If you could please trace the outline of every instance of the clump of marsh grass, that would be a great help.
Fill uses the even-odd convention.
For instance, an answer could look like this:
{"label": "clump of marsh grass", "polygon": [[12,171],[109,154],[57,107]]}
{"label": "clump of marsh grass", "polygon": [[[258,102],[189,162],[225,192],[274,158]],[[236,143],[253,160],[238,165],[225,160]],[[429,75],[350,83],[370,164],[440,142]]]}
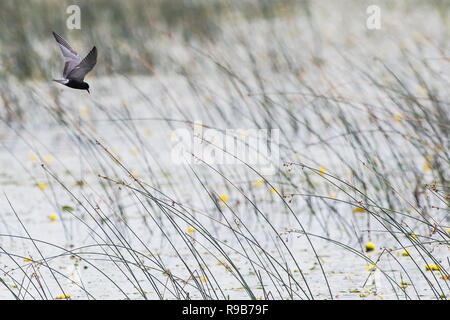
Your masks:
{"label": "clump of marsh grass", "polygon": [[[247,11],[239,11],[241,4],[203,3],[187,8],[171,3],[159,4],[164,16],[147,31],[160,41],[164,57],[156,57],[143,40],[147,34],[135,27],[149,17],[150,8],[136,14],[142,3],[138,1],[125,5],[113,3],[111,15],[122,22],[126,9],[138,17],[126,26],[111,26],[111,36],[102,38],[105,46],[120,45],[117,56],[105,56],[105,69],[98,70],[98,95],[89,100],[82,98],[71,100],[65,92],[1,80],[3,100],[2,129],[8,136],[1,146],[18,167],[3,195],[11,215],[1,216],[0,239],[2,274],[0,282],[9,298],[24,299],[82,298],[169,299],[226,299],[236,297],[274,299],[395,298],[401,299],[446,298],[449,292],[447,251],[449,243],[448,197],[448,80],[440,69],[445,58],[439,48],[445,37],[434,29],[440,22],[428,28],[436,38],[396,28],[390,43],[359,29],[358,25],[345,25],[356,32],[340,37],[316,21],[325,8],[306,2],[284,1],[276,6],[263,0],[250,3]],[[194,135],[199,119],[203,130],[213,129],[225,135],[228,128],[279,129],[279,160],[272,163],[277,172],[269,176],[247,160],[233,154],[213,139]],[[185,129],[217,154],[226,154],[236,160],[236,165],[211,163],[194,154],[188,154],[184,166],[171,163],[171,134],[178,129]],[[17,199],[15,188],[30,188],[30,203],[39,202],[43,207],[31,208]],[[44,212],[35,222],[27,216],[27,211]],[[179,23],[172,18],[176,11],[185,14]],[[36,75],[31,71],[23,66],[23,77]],[[244,134],[234,138],[248,145]],[[203,25],[197,15],[209,17]],[[126,92],[109,90],[126,86]],[[136,77],[137,72],[153,78]]]}

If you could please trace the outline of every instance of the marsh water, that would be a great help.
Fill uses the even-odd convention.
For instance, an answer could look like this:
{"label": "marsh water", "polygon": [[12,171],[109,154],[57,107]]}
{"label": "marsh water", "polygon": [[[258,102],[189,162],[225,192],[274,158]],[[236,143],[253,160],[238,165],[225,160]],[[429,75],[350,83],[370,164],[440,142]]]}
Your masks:
{"label": "marsh water", "polygon": [[[154,50],[166,51],[169,67],[155,69],[151,75],[88,75],[92,95],[42,80],[24,81],[7,79],[3,87],[10,90],[0,129],[0,182],[2,186],[0,221],[0,299],[52,299],[66,295],[73,299],[260,299],[434,299],[448,295],[448,208],[428,190],[422,190],[423,203],[416,204],[417,176],[423,184],[432,184],[439,174],[422,151],[409,142],[416,134],[407,124],[407,98],[399,92],[396,75],[425,106],[432,108],[425,87],[409,75],[411,65],[402,63],[405,52],[430,58],[425,66],[411,58],[416,68],[444,101],[443,108],[448,111],[448,73],[443,68],[439,47],[448,31],[434,10],[427,11],[428,24],[414,23],[424,13],[413,9],[406,17],[400,9],[387,10],[382,30],[369,32],[365,25],[365,11],[357,11],[353,19],[343,19],[345,5],[331,15],[329,7],[316,7],[320,17],[321,59],[314,57],[316,43],[305,19],[295,18],[254,21],[226,27],[217,43],[186,45],[181,38],[164,38]],[[268,155],[275,171],[262,173],[258,164],[242,161],[215,163],[222,150],[221,140],[226,129],[238,130],[241,141],[256,132],[276,130],[276,149]],[[182,132],[201,149],[212,143],[215,157],[206,160],[177,135]],[[442,149],[434,154],[448,154],[448,137],[444,136]],[[181,161],[174,161],[174,151],[182,150]],[[444,176],[448,177],[448,163],[441,168]],[[218,140],[204,135],[210,129]],[[56,63],[52,72],[57,75],[61,68]]]}

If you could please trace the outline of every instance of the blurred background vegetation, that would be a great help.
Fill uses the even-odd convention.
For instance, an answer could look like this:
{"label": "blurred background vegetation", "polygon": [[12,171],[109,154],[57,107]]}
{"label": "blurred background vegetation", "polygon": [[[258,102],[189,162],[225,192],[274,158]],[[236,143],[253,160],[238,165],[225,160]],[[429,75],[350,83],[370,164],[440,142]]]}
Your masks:
{"label": "blurred background vegetation", "polygon": [[[149,74],[153,66],[159,64],[161,59],[153,48],[158,47],[158,36],[178,33],[186,42],[213,42],[219,40],[223,29],[243,21],[297,17],[303,17],[307,19],[315,19],[310,10],[311,0],[249,0],[243,1],[233,0],[229,1],[215,0],[133,0],[129,1],[109,0],[82,1],[38,0],[32,1],[18,0],[2,0],[1,4],[0,17],[0,75],[21,78],[49,79],[48,68],[54,68],[56,59],[60,59],[58,49],[54,44],[51,31],[56,31],[71,42],[81,55],[86,54],[92,44],[97,45],[101,52],[102,63],[98,65],[95,71],[98,75],[113,72],[135,74]],[[448,16],[450,1],[444,0],[421,1],[413,0],[393,2],[389,1],[377,1],[387,7],[401,3],[405,6],[430,6],[441,12],[444,22]],[[67,30],[66,21],[70,14],[66,12],[68,5],[77,4],[81,10],[81,30]],[[348,4],[352,0],[345,0],[341,2]]]}
{"label": "blurred background vegetation", "polygon": [[[24,1],[2,0],[0,14],[1,74],[12,74],[19,78],[48,78],[48,63],[59,54],[51,36],[53,30],[59,33],[78,49],[87,51],[92,43],[104,49],[112,49],[106,53],[102,52],[103,64],[96,68],[96,72],[103,74],[110,72],[107,66],[115,65],[119,73],[149,73],[148,68],[142,68],[142,63],[133,63],[134,59],[129,48],[138,53],[140,59],[153,64],[158,62],[147,46],[163,32],[176,32],[181,34],[186,41],[212,41],[218,37],[226,16],[230,19],[232,14],[238,12],[248,19],[269,18],[287,14],[296,8],[307,3],[307,1],[289,0],[272,1],[268,0],[246,1],[216,1],[202,0],[198,1],[166,0],[147,1],[143,0],[124,1],[110,0],[82,1],[60,1],[50,0]],[[69,16],[66,12],[68,5],[77,4],[81,10],[81,30],[68,30],[65,22]],[[52,56],[46,56],[44,50],[51,46]],[[79,52],[82,56],[86,52]],[[120,64],[114,63],[120,60]]]}
{"label": "blurred background vegetation", "polygon": [[[403,295],[407,287],[413,298],[448,298],[448,272],[445,268],[450,234],[449,124],[449,0],[128,0],[62,1],[58,0],[0,0],[0,143],[2,147],[0,182],[12,200],[9,206],[5,201],[0,231],[12,245],[1,252],[19,266],[26,261],[47,269],[49,265],[29,258],[28,244],[17,245],[16,231],[23,227],[9,210],[27,213],[28,224],[45,237],[46,216],[53,211],[64,228],[55,240],[59,250],[76,240],[75,247],[56,256],[46,252],[42,261],[65,258],[78,250],[92,271],[101,259],[114,261],[111,277],[122,293],[133,291],[150,279],[158,279],[163,292],[177,291],[177,299],[192,292],[188,280],[198,281],[196,290],[203,298],[228,294],[230,287],[254,299],[253,283],[264,291],[264,298],[292,299],[307,280],[313,285],[314,296],[323,289],[329,276],[335,293],[363,298],[366,282],[377,295],[380,287],[359,271],[387,270],[391,278],[392,297]],[[205,127],[220,130],[245,128],[276,129],[280,130],[280,170],[266,180],[254,167],[214,166],[199,161],[194,167],[175,167],[169,159],[174,146],[173,133],[178,128],[194,129],[200,119]],[[63,59],[51,31],[59,32],[83,57],[95,44],[99,52],[98,63],[87,80],[94,86],[92,97],[47,81],[62,74]],[[157,230],[164,230],[164,237],[176,250],[163,250],[169,264],[141,246],[143,240],[153,244]],[[19,267],[7,287],[27,296],[31,269]],[[376,4],[382,8],[382,31],[371,31],[366,26],[366,6]],[[81,30],[67,29],[68,6],[75,4],[81,8]],[[86,255],[86,237],[78,234],[81,229],[95,236],[101,231],[108,237],[93,238],[101,255]],[[302,242],[309,233],[317,240],[326,240],[312,256],[303,256]],[[222,273],[205,269],[205,259],[220,269],[215,257],[234,265]],[[297,252],[312,265],[299,283]],[[119,297],[94,281],[88,286],[109,298]],[[365,257],[365,241],[380,250]],[[431,261],[445,279],[426,271]],[[284,254],[285,234],[295,254]],[[159,292],[151,280],[140,291],[145,298],[146,288]],[[194,229],[198,242],[185,235],[189,225]],[[238,260],[227,253],[231,247],[240,248]],[[193,266],[189,275],[172,267]],[[347,250],[348,256],[334,250],[333,244]],[[355,283],[364,282],[364,291],[355,290]],[[129,254],[140,258],[123,258],[122,247]],[[365,258],[364,265],[357,266],[354,259]],[[239,282],[230,286],[229,278],[236,276]],[[140,241],[127,242],[132,233]],[[149,257],[150,269],[140,257]],[[401,254],[408,247],[414,256]],[[277,290],[264,288],[271,281]],[[343,282],[343,271],[352,274]],[[240,276],[252,264],[251,273]],[[319,279],[310,272],[323,272]],[[353,274],[366,279],[353,281]],[[207,281],[199,280],[199,269]],[[99,201],[101,210],[92,205]],[[292,272],[290,260],[297,268]],[[325,271],[320,265],[326,259]]]}

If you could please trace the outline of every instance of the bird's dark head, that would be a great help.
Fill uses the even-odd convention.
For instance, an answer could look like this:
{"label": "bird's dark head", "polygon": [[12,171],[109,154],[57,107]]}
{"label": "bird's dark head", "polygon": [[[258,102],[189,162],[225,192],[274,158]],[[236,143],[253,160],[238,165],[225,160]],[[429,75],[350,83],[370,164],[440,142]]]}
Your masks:
{"label": "bird's dark head", "polygon": [[85,82],[82,83],[82,88],[83,90],[87,90],[90,95],[89,87],[89,84]]}

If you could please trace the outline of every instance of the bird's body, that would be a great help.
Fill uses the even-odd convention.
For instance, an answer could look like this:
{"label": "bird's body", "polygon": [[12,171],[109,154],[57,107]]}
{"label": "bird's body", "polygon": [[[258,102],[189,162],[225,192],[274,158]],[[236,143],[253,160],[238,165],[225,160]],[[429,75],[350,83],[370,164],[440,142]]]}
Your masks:
{"label": "bird's body", "polygon": [[57,82],[72,88],[76,89],[87,90],[89,89],[89,85],[85,82],[80,82],[75,80],[63,79],[53,79],[53,81]]}
{"label": "bird's body", "polygon": [[54,32],[53,34],[60,47],[62,53],[64,57],[65,64],[63,74],[63,79],[54,79],[54,81],[75,89],[86,90],[89,92],[89,83],[84,82],[84,78],[87,73],[92,70],[96,63],[97,57],[97,50],[95,46],[93,48],[84,59],[80,57],[63,38]]}

